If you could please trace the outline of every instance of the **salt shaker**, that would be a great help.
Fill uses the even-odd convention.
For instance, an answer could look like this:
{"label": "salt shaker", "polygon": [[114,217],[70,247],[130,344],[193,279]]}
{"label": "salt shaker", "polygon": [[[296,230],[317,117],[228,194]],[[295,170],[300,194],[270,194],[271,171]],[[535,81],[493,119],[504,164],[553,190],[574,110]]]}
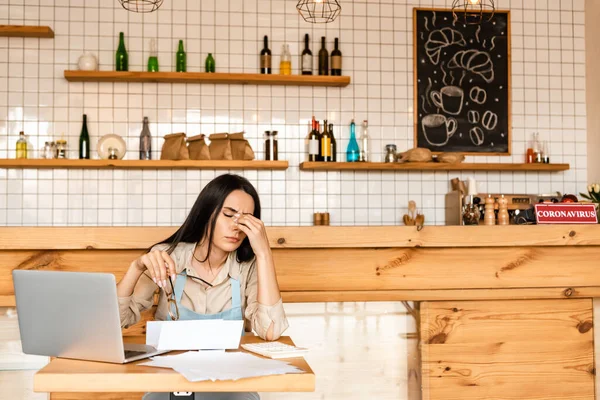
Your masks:
{"label": "salt shaker", "polygon": [[503,194],[499,200],[498,198],[498,225],[509,225],[508,203],[506,198],[505,198]]}
{"label": "salt shaker", "polygon": [[491,195],[487,195],[489,196],[485,199],[484,223],[484,225],[495,225],[494,203],[495,202]]}

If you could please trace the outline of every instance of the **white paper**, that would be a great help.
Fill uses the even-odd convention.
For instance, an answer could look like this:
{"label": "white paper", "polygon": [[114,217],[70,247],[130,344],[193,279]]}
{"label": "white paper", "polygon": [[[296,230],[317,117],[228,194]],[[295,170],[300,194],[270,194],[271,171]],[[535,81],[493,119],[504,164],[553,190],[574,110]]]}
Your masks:
{"label": "white paper", "polygon": [[224,349],[238,349],[243,328],[243,320],[186,320],[184,321],[149,321],[147,325],[146,344],[155,347],[159,350],[201,350]]}
{"label": "white paper", "polygon": [[181,374],[189,381],[193,382],[211,380],[235,380],[244,378],[291,373],[302,373],[303,371],[287,362],[262,358],[243,352],[224,352],[202,351],[200,352],[189,352],[171,356],[161,356],[153,357],[152,361],[141,364],[145,366],[165,368],[171,368]]}

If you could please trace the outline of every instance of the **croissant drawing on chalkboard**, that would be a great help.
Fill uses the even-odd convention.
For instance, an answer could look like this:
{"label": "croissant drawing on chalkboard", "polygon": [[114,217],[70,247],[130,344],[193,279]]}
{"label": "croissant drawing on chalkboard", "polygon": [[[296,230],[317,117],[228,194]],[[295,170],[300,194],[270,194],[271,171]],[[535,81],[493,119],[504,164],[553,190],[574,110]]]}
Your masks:
{"label": "croissant drawing on chalkboard", "polygon": [[487,83],[491,83],[494,79],[494,66],[488,53],[477,50],[466,50],[464,51],[460,51],[456,53],[448,64],[448,68],[461,68],[481,76]]}
{"label": "croissant drawing on chalkboard", "polygon": [[429,35],[429,37],[425,45],[426,52],[432,64],[438,65],[442,49],[455,44],[463,47],[466,46],[466,42],[463,36],[460,32],[448,27],[433,31]]}

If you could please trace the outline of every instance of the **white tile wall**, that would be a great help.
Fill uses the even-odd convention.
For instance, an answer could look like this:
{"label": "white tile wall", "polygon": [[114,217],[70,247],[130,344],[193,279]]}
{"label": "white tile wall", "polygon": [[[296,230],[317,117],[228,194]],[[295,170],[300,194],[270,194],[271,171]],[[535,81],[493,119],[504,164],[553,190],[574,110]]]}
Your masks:
{"label": "white tile wall", "polygon": [[[332,225],[399,224],[410,199],[415,200],[431,225],[444,223],[444,198],[450,178],[474,176],[480,183],[480,191],[542,193],[557,191],[575,193],[585,189],[587,173],[585,86],[584,0],[498,0],[498,7],[512,11],[513,155],[509,157],[469,157],[468,162],[523,162],[526,141],[535,130],[551,143],[551,161],[571,163],[571,170],[563,173],[482,172],[478,173],[416,172],[301,172],[297,165],[306,157],[303,150],[308,121],[313,114],[334,123],[340,154],[347,146],[349,119],[368,120],[378,158],[386,143],[396,143],[401,151],[412,147],[412,8],[416,6],[450,7],[451,0],[341,0],[342,14],[334,24],[310,25],[297,16],[294,0],[166,0],[161,9],[151,14],[137,14],[123,10],[116,0],[0,0],[0,24],[50,25],[56,33],[55,39],[0,38],[0,158],[12,157],[19,130],[25,130],[34,149],[63,134],[69,139],[70,156],[75,158],[82,114],[87,113],[93,143],[106,132],[124,135],[130,150],[126,158],[135,158],[142,118],[149,116],[157,156],[165,134],[183,131],[192,134],[244,130],[259,159],[264,157],[261,132],[272,129],[280,131],[280,158],[291,161],[288,171],[243,171],[260,191],[265,222],[270,225],[309,225],[315,211],[330,211]],[[220,171],[0,170],[0,225],[180,225],[200,189]],[[64,69],[76,69],[77,58],[86,51],[98,55],[101,70],[112,70],[119,30],[125,32],[131,70],[143,70],[148,54],[150,38],[157,38],[161,71],[172,71],[178,38],[185,41],[189,71],[201,71],[206,53],[214,53],[218,71],[256,72],[263,35],[268,34],[276,68],[282,43],[289,43],[294,58],[293,72],[297,74],[304,33],[310,33],[313,53],[317,54],[321,35],[326,35],[330,52],[334,37],[339,37],[344,58],[343,73],[352,77],[352,84],[345,88],[331,88],[181,84],[69,83],[63,77]]]}

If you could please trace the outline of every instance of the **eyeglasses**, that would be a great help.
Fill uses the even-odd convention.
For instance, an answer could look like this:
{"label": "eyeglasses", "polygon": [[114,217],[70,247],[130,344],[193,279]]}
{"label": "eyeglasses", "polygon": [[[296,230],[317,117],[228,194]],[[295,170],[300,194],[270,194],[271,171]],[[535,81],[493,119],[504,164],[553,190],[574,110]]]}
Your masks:
{"label": "eyeglasses", "polygon": [[169,280],[171,288],[171,294],[167,293],[168,311],[169,315],[173,321],[177,321],[179,318],[179,312],[176,299],[175,300],[174,286],[171,278],[169,275]]}

